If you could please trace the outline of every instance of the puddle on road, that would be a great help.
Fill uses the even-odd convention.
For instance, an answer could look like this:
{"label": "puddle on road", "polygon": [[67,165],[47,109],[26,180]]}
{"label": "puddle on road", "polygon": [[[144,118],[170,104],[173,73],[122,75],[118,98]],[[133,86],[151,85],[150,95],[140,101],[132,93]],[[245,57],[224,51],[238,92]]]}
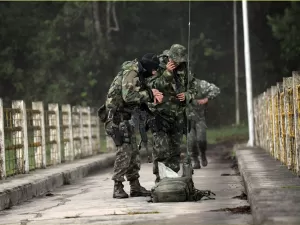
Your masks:
{"label": "puddle on road", "polygon": [[247,194],[244,193],[244,191],[241,195],[233,197],[233,199],[237,199],[246,200],[249,198],[247,198]]}
{"label": "puddle on road", "polygon": [[239,206],[241,207],[229,208],[223,208],[215,210],[209,210],[212,212],[230,212],[234,214],[251,214],[251,210],[250,206]]}

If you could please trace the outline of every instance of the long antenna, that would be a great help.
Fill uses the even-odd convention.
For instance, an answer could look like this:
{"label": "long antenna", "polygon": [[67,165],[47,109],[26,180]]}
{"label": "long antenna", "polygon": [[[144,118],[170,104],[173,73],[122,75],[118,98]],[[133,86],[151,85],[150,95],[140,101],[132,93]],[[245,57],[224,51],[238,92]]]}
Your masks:
{"label": "long antenna", "polygon": [[[189,0],[189,11],[188,18],[189,16],[188,23],[188,72],[190,72],[190,32],[191,28],[190,30],[191,16],[191,1]],[[188,81],[189,83],[189,78]]]}
{"label": "long antenna", "polygon": [[[189,4],[188,23],[188,52],[187,67],[187,86],[189,89],[189,78],[191,73],[190,68],[190,38],[191,28],[190,30],[191,24],[191,1],[189,0]],[[190,162],[190,156],[188,146],[189,146],[188,141],[188,136],[189,128],[188,119],[186,115],[186,125],[187,123],[186,130],[186,143],[187,157],[189,160]]]}

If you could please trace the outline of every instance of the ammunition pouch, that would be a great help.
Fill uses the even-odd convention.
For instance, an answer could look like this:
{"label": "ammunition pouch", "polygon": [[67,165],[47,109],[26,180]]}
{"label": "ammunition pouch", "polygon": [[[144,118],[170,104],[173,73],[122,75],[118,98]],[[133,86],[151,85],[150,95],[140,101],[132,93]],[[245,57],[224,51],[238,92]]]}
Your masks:
{"label": "ammunition pouch", "polygon": [[131,124],[130,124],[128,120],[126,120],[122,121],[119,125],[119,131],[121,135],[123,143],[125,143],[130,144],[131,142],[131,138],[133,134],[133,128]]}
{"label": "ammunition pouch", "polygon": [[111,122],[106,129],[107,134],[112,137],[112,138],[114,142],[117,147],[123,145],[123,143],[131,143],[131,136],[133,133],[133,128],[129,121],[131,117],[131,113],[119,110],[118,111],[114,110],[109,110],[108,113],[107,118],[107,122]]}
{"label": "ammunition pouch", "polygon": [[107,120],[108,114],[106,109],[106,105],[104,104],[98,109],[97,113],[99,118],[100,118],[101,122],[105,123]]}
{"label": "ammunition pouch", "polygon": [[113,123],[112,122],[110,126],[109,124],[109,128],[106,129],[106,133],[112,138],[114,142],[117,147],[122,145],[123,143],[123,138],[121,133],[119,129],[119,126]]}

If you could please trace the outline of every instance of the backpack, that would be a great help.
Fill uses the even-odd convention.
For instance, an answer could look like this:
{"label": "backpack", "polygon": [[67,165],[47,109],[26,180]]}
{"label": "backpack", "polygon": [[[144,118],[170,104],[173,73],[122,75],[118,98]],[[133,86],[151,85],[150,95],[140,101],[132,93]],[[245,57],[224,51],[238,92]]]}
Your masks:
{"label": "backpack", "polygon": [[107,119],[108,110],[110,109],[114,109],[121,108],[125,105],[125,103],[122,97],[122,83],[123,75],[124,71],[134,68],[136,61],[126,61],[122,64],[121,69],[113,80],[110,86],[107,96],[105,104],[102,105],[98,110],[98,117],[100,118],[101,122],[105,123]]}
{"label": "backpack", "polygon": [[153,202],[176,202],[193,201],[194,199],[195,190],[194,185],[192,178],[188,177],[176,177],[172,178],[164,177],[166,178],[161,179],[159,183],[154,186],[151,190],[151,197]]}
{"label": "backpack", "polygon": [[128,63],[129,65],[130,61],[123,63],[122,68],[112,82],[109,89],[107,96],[106,102],[105,104],[108,109],[121,107],[124,105],[124,101],[122,97],[122,84],[123,74],[124,70],[123,65]]}

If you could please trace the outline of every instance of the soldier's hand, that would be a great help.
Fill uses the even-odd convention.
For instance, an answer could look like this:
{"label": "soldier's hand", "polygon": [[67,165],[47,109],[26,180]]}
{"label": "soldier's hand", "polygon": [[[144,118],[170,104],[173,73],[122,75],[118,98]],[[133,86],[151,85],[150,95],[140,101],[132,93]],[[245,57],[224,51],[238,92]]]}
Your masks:
{"label": "soldier's hand", "polygon": [[163,93],[162,93],[156,89],[152,89],[152,92],[154,97],[154,101],[155,105],[157,102],[160,103],[162,102],[163,98]]}
{"label": "soldier's hand", "polygon": [[179,93],[181,94],[177,94],[177,98],[181,101],[185,101],[185,93]]}
{"label": "soldier's hand", "polygon": [[172,72],[176,67],[176,65],[172,62],[169,61],[166,66],[167,70],[170,72]]}
{"label": "soldier's hand", "polygon": [[197,100],[198,104],[202,105],[207,103],[208,102],[208,98],[204,98],[204,99]]}

